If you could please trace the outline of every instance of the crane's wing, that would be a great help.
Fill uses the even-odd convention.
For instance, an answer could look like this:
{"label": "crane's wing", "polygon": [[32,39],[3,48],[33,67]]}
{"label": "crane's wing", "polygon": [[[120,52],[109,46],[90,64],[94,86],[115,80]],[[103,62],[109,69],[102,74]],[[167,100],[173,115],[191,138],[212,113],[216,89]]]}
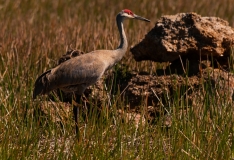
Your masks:
{"label": "crane's wing", "polygon": [[77,89],[80,88],[80,93],[83,93],[86,88],[90,85],[94,84],[103,74],[107,68],[105,62],[100,58],[99,58],[97,54],[84,54],[86,55],[79,56],[71,59],[62,63],[58,66],[52,69],[45,72],[37,78],[33,94],[33,98],[37,98],[35,97],[40,94],[44,94],[48,93],[53,90],[58,88],[62,89],[67,90],[67,88],[72,87]]}

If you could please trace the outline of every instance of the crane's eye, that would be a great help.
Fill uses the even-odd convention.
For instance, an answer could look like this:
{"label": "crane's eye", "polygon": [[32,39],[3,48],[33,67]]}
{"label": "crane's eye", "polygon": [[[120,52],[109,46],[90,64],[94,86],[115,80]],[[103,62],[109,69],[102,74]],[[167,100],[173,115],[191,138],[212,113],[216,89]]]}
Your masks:
{"label": "crane's eye", "polygon": [[128,13],[127,11],[128,15],[133,15],[133,13],[129,11]]}

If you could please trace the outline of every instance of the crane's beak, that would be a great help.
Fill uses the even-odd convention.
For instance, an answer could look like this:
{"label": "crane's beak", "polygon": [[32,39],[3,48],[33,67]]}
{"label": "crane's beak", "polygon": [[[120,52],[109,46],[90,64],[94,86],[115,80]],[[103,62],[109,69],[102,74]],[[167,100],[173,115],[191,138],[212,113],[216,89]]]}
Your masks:
{"label": "crane's beak", "polygon": [[134,13],[134,18],[140,20],[147,21],[145,22],[149,22],[151,21],[143,17],[139,16],[135,14]]}

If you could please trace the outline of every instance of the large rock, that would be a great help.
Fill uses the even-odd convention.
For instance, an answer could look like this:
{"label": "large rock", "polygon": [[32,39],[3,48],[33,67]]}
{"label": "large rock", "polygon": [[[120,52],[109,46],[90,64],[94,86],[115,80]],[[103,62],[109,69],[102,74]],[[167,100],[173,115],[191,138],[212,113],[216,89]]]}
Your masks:
{"label": "large rock", "polygon": [[231,47],[234,45],[234,29],[229,26],[228,22],[216,17],[202,17],[195,13],[179,13],[179,14],[161,17],[156,23],[154,28],[150,31],[140,43],[131,48],[131,51],[136,61],[147,60],[151,60],[159,62],[171,62],[179,58],[179,56],[185,56],[193,58],[202,57],[213,56],[217,58],[224,56],[229,56]]}

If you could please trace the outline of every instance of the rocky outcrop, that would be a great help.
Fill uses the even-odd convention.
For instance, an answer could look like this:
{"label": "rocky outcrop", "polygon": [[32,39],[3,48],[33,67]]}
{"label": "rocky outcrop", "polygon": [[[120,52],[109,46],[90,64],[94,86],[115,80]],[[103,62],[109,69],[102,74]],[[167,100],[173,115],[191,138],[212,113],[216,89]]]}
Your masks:
{"label": "rocky outcrop", "polygon": [[164,106],[165,107],[170,107],[170,103],[172,103],[174,99],[188,102],[188,105],[194,105],[200,103],[200,104],[204,103],[205,98],[206,94],[207,96],[215,98],[213,101],[216,105],[222,98],[225,103],[232,103],[233,98],[234,80],[234,74],[218,69],[214,69],[209,67],[202,70],[198,75],[190,76],[191,77],[176,74],[155,76],[151,75],[137,75],[133,77],[129,83],[127,90],[126,88],[125,96],[128,97],[128,101],[131,107],[141,106],[143,104],[147,104],[147,106],[154,106],[155,108]]}
{"label": "rocky outcrop", "polygon": [[208,104],[233,103],[234,75],[226,70],[230,69],[229,57],[230,59],[231,49],[234,45],[234,29],[229,26],[228,22],[216,17],[203,17],[195,13],[180,13],[175,15],[161,17],[156,23],[154,28],[149,32],[142,41],[134,46],[131,51],[136,61],[146,60],[150,60],[158,62],[170,62],[166,70],[157,76],[155,75],[138,75],[132,78],[126,93],[129,98],[130,105],[135,106],[140,105],[143,96],[149,107],[150,106],[169,106],[169,103],[172,103],[174,98],[177,99],[185,100],[190,105],[202,105],[205,100],[214,99]]}
{"label": "rocky outcrop", "polygon": [[131,51],[136,61],[146,60],[150,60],[158,62],[171,62],[185,56],[191,59],[198,59],[201,57],[206,59],[208,56],[212,56],[218,59],[222,57],[228,57],[230,54],[230,50],[234,43],[234,29],[229,26],[227,21],[221,19],[216,17],[202,17],[195,13],[179,13],[179,14],[167,16],[163,16],[156,22],[155,26],[145,37],[140,43],[131,48]]}

